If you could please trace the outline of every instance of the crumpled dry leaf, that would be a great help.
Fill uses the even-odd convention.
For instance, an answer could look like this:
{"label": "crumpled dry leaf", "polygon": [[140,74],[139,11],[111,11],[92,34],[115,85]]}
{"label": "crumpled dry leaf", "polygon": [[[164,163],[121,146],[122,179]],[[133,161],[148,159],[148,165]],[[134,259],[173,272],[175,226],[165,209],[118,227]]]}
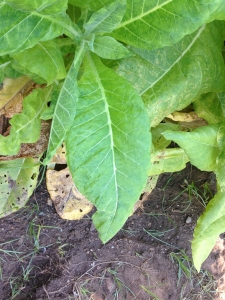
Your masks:
{"label": "crumpled dry leaf", "polygon": [[64,143],[61,145],[62,146],[58,148],[55,155],[53,157],[51,162],[58,164],[67,164],[66,159],[66,152],[65,145]]}
{"label": "crumpled dry leaf", "polygon": [[85,215],[90,212],[93,207],[93,205],[79,192],[74,184],[73,180],[68,168],[66,168],[60,171],[57,171],[49,169],[46,174],[46,182],[48,191],[53,202],[57,212],[62,219],[73,220],[79,220]]}

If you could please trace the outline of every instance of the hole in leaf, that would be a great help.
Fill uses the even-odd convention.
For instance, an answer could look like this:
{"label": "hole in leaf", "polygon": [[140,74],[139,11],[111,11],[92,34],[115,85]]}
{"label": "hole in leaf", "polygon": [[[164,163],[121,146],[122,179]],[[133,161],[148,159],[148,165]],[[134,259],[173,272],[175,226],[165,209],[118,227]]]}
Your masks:
{"label": "hole in leaf", "polygon": [[70,174],[68,174],[67,173],[66,178],[70,177]]}
{"label": "hole in leaf", "polygon": [[82,208],[81,210],[80,208],[80,212],[83,212]]}
{"label": "hole in leaf", "polygon": [[33,180],[37,177],[37,173],[34,173],[31,177],[32,181]]}
{"label": "hole in leaf", "polygon": [[67,168],[67,164],[56,164],[54,170],[59,171],[63,170],[63,169]]}

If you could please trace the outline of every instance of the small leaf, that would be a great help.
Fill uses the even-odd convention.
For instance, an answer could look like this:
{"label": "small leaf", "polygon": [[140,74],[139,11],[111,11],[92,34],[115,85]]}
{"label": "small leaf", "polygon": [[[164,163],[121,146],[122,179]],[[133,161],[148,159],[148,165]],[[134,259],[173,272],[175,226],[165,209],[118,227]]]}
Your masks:
{"label": "small leaf", "polygon": [[167,130],[169,130],[178,131],[180,127],[179,125],[170,123],[161,123],[155,127],[151,128],[152,138],[152,142],[154,147],[154,151],[163,150],[171,143],[171,141],[166,139],[165,138],[162,134]]}
{"label": "small leaf", "polygon": [[33,191],[36,187],[38,176],[39,171],[39,167],[33,158],[28,158],[24,159],[19,159],[11,161],[5,162],[0,162],[0,182],[1,186],[0,195],[0,217],[4,217],[11,213],[16,211],[25,205],[31,195]]}
{"label": "small leaf", "polygon": [[102,8],[98,11],[94,13],[93,14],[89,20],[84,26],[86,35],[90,35],[91,33],[100,34],[101,34],[113,31],[113,30],[121,21],[125,13],[126,9],[126,1],[124,0],[117,0],[112,3]]}
{"label": "small leaf", "polygon": [[216,159],[220,152],[220,149],[217,140],[217,136],[220,125],[218,124],[211,125],[200,127],[191,132],[187,132],[169,131],[164,132],[163,135],[166,139],[175,141],[180,147],[184,149],[191,163],[198,168],[203,171],[214,171],[216,168]]}
{"label": "small leaf", "polygon": [[33,48],[25,50],[19,53],[12,55],[12,56],[16,61],[19,65],[25,68],[30,72],[36,74],[45,80],[48,84],[52,84],[55,80],[59,80],[65,78],[66,72],[62,55],[59,49],[54,41],[49,41],[47,42],[41,42],[36,44]]}
{"label": "small leaf", "polygon": [[53,155],[55,154],[56,150],[62,143],[66,134],[70,128],[73,122],[76,112],[76,107],[78,95],[77,78],[78,71],[83,59],[84,53],[85,52],[84,43],[82,43],[77,49],[74,60],[67,75],[63,84],[56,103],[52,121],[50,134],[49,141],[46,158],[43,163],[46,164],[50,161]]}
{"label": "small leaf", "polygon": [[13,155],[17,154],[20,148],[21,143],[35,143],[38,139],[40,135],[41,126],[41,122],[40,117],[46,106],[50,96],[51,92],[51,87],[44,89],[36,89],[28,96],[23,100],[23,110],[21,114],[17,114],[13,116],[13,117],[10,121],[11,127],[10,131],[10,135],[5,137],[0,135],[0,155]]}
{"label": "small leaf", "polygon": [[126,57],[132,56],[133,54],[124,46],[111,37],[105,36],[101,37],[97,37],[94,41],[93,48],[93,52],[97,54],[99,56],[106,59],[114,59],[112,60],[120,59]]}
{"label": "small leaf", "polygon": [[152,1],[138,0],[127,0],[127,8],[126,13],[122,21],[112,33],[112,36],[120,41],[124,42],[135,47],[147,49],[161,48],[165,46],[169,46],[174,44],[181,40],[184,36],[193,32],[206,23],[213,21],[216,17],[220,15],[220,12],[214,13],[224,4],[223,0],[212,1],[209,5],[209,1],[200,1],[190,0],[186,1],[174,0]]}
{"label": "small leaf", "polygon": [[143,190],[147,180],[147,175],[150,158],[150,142],[149,121],[141,99],[135,92],[132,87],[127,81],[120,77],[112,70],[104,66],[96,56],[88,54],[84,63],[84,74],[79,83],[80,97],[78,101],[76,117],[72,126],[66,137],[67,162],[76,185],[80,192],[90,201],[96,206],[98,210],[93,217],[94,223],[104,243],[114,236],[123,225],[128,217],[132,214],[133,207]]}
{"label": "small leaf", "polygon": [[197,222],[197,226],[195,227],[194,234],[194,238],[192,242],[192,252],[194,264],[197,270],[200,271],[201,264],[203,263],[210,253],[215,244],[217,239],[220,234],[224,232],[225,224],[225,192],[218,192],[214,197],[209,203],[206,208],[205,212],[201,215]]}
{"label": "small leaf", "polygon": [[186,164],[189,160],[183,149],[178,148],[174,148],[172,149],[166,149],[153,152],[151,156],[151,163],[150,168],[148,174],[150,176],[160,174],[166,172],[176,172],[181,170],[185,168]]}

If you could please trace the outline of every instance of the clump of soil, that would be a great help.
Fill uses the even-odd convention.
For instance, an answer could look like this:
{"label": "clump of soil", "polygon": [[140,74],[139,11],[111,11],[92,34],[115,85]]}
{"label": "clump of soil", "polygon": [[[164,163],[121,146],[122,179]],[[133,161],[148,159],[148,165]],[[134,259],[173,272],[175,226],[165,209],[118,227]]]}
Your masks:
{"label": "clump of soil", "polygon": [[223,279],[225,270],[224,259],[225,248],[223,236],[220,237],[214,249],[198,274],[191,261],[191,242],[194,228],[199,215],[204,211],[204,207],[215,192],[215,179],[211,173],[201,172],[189,164],[186,169],[178,173],[161,175],[156,187],[144,203],[143,207],[138,209],[127,221],[125,225],[111,241],[104,245],[99,239],[97,232],[93,226],[90,214],[80,221],[68,221],[60,219],[51,203],[44,182],[38,187],[25,208],[5,218],[0,219],[0,257],[1,275],[0,295],[2,300],[14,299],[19,300],[38,299],[36,300],[89,299],[97,300],[128,299],[146,300],[151,299],[169,300],[190,299],[225,299]]}

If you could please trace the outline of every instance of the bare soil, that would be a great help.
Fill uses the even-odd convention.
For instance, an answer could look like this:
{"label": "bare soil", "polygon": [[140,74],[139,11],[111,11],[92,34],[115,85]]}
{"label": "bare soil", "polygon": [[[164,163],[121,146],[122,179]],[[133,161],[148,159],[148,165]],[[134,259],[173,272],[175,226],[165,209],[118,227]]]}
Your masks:
{"label": "bare soil", "polygon": [[[219,238],[215,247],[199,273],[194,269],[191,258],[191,243],[194,227],[199,216],[204,210],[204,204],[211,198],[208,188],[215,194],[215,180],[213,174],[200,171],[190,165],[186,169],[181,172],[161,175],[156,187],[150,195],[142,195],[142,199],[147,198],[143,205],[128,220],[124,226],[112,240],[106,244],[102,244],[92,223],[91,216],[93,212],[80,221],[68,221],[60,219],[51,203],[44,182],[38,187],[25,208],[5,218],[0,219],[0,300],[6,300],[10,299],[21,300],[38,299],[36,300],[89,299],[98,300],[129,299],[147,300],[151,299],[162,300],[225,299],[224,287],[225,269],[225,248],[223,236]],[[197,187],[199,191],[194,196]]]}

